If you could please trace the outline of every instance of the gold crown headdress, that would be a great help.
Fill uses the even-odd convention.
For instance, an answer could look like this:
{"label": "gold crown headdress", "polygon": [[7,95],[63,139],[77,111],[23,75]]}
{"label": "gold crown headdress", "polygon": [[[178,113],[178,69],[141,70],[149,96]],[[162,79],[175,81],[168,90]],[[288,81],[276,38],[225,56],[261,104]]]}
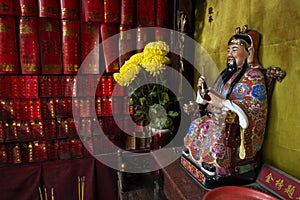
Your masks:
{"label": "gold crown headdress", "polygon": [[235,30],[235,35],[231,37],[229,41],[228,40],[228,45],[236,44],[244,46],[247,50],[251,45],[252,47],[252,39],[248,34],[248,26],[246,25],[244,25],[241,31],[240,27],[237,27]]}

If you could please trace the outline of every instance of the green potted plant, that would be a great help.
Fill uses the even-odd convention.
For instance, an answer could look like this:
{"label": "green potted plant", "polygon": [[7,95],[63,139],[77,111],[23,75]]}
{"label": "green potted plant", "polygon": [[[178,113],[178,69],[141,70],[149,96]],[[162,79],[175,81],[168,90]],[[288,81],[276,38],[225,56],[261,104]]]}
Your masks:
{"label": "green potted plant", "polygon": [[172,131],[174,128],[174,119],[179,115],[178,108],[178,99],[170,90],[166,85],[167,79],[167,74],[164,72],[166,68],[171,62],[169,57],[167,56],[169,52],[169,47],[164,41],[157,41],[155,42],[151,42],[147,44],[142,52],[134,54],[132,57],[123,64],[118,73],[114,73],[113,77],[120,86],[128,88],[130,99],[129,105],[132,106],[134,111],[133,118],[135,122],[142,122],[143,126],[147,126],[153,129],[167,129]]}

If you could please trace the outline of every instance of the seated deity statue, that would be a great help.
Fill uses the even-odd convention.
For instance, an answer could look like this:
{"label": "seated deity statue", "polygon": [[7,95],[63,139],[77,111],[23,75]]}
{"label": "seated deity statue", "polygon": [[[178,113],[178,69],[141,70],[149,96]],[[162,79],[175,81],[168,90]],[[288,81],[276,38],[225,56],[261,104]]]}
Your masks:
{"label": "seated deity statue", "polygon": [[228,40],[226,67],[217,78],[215,82],[211,88],[207,88],[205,81],[205,77],[200,76],[197,84],[198,88],[196,102],[202,105],[204,115],[193,120],[184,139],[184,146],[181,158],[181,164],[186,171],[195,179],[206,187],[211,188],[230,184],[235,185],[255,181],[255,177],[260,165],[261,152],[263,144],[268,111],[268,101],[266,79],[263,69],[259,63],[257,56],[257,51],[259,43],[259,33],[252,30],[248,30],[246,25],[241,29],[237,28],[235,34]]}

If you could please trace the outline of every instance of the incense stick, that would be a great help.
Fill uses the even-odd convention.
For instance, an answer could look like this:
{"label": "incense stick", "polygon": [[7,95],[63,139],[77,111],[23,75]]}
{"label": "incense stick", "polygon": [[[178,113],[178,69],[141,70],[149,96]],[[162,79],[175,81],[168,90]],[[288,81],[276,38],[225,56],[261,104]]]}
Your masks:
{"label": "incense stick", "polygon": [[43,195],[42,194],[41,187],[38,187],[39,192],[40,200],[43,200]]}
{"label": "incense stick", "polygon": [[51,187],[51,200],[54,200],[54,189],[55,188]]}
{"label": "incense stick", "polygon": [[45,200],[48,200],[47,194],[47,190],[45,186],[44,188]]}
{"label": "incense stick", "polygon": [[81,200],[84,200],[84,194],[85,180],[85,176],[82,177],[82,180],[81,185],[82,183],[81,187],[82,185],[81,190]]}
{"label": "incense stick", "polygon": [[81,179],[79,175],[78,178],[78,200],[81,200]]}

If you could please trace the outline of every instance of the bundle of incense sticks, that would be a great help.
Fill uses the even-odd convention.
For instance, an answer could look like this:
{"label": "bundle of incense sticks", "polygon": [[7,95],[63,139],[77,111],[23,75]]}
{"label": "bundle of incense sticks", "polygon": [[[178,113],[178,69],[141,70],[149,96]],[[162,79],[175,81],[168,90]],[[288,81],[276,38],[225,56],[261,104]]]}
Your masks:
{"label": "bundle of incense sticks", "polygon": [[[45,198],[45,200],[48,200],[48,196],[46,187],[44,187],[44,195],[43,195],[41,187],[38,187],[40,200],[44,200],[44,196]],[[54,195],[54,189],[55,188],[51,187],[51,200],[55,200]]]}
{"label": "bundle of incense sticks", "polygon": [[85,176],[80,177],[79,175],[78,177],[78,200],[84,200],[84,196],[85,182]]}

